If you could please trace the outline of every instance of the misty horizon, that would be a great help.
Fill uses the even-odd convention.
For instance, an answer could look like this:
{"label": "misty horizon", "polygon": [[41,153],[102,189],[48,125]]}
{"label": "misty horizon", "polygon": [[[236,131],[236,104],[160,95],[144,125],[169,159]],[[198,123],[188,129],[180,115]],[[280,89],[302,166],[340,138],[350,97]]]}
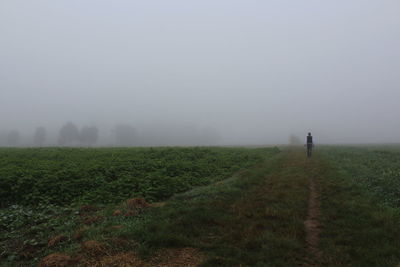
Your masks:
{"label": "misty horizon", "polygon": [[325,2],[313,1],[299,2],[287,1],[205,1],[189,3],[181,0],[144,2],[138,1],[56,1],[44,0],[32,2],[14,0],[0,2],[0,138],[11,131],[18,131],[20,135],[19,145],[31,145],[36,127],[43,126],[47,132],[47,144],[56,146],[60,128],[70,121],[80,129],[85,126],[98,127],[98,145],[115,145],[113,130],[118,124],[130,125],[143,140],[138,145],[241,145],[286,144],[290,135],[296,135],[303,141],[308,132],[312,132],[316,144],[359,143],[400,143],[400,82],[398,77],[400,68],[400,2],[391,0],[365,2],[360,0]]}

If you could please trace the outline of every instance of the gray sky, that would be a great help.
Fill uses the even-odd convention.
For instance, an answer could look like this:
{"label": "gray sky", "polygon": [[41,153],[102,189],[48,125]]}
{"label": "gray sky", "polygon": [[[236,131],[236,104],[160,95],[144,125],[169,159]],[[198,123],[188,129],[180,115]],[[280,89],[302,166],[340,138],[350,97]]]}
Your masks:
{"label": "gray sky", "polygon": [[151,1],[115,0],[0,0],[0,126],[2,130],[19,129],[27,133],[39,125],[57,129],[68,120],[80,124],[95,124],[106,127],[123,122],[135,125],[158,124],[192,124],[199,128],[213,127],[221,134],[223,142],[249,144],[286,142],[292,132],[302,137],[310,130],[318,143],[355,142],[400,142],[400,0],[337,0],[331,1],[257,0],[169,0]]}

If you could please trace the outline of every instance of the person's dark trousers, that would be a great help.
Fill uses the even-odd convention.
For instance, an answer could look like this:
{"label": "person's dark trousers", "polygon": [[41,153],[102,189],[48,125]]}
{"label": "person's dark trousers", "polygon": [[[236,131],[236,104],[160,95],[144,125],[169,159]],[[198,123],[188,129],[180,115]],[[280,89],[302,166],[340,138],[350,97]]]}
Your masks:
{"label": "person's dark trousers", "polygon": [[312,153],[312,144],[307,144],[307,157],[311,157]]}

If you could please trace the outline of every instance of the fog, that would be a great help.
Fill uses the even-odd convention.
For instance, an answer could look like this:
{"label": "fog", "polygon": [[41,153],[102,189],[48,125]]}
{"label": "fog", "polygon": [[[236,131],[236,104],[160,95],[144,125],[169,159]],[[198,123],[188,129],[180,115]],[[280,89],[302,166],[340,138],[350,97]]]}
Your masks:
{"label": "fog", "polygon": [[338,0],[334,1],[250,0],[205,0],[199,1],[177,0],[164,1],[104,0],[1,0],[0,5],[0,144],[29,145],[41,142],[43,132],[35,130],[39,125],[46,129],[45,145],[61,145],[60,129],[71,121],[80,132],[85,127],[97,130],[96,145],[117,145],[118,126],[130,134],[133,141],[127,145],[261,145],[287,143],[291,134],[303,139],[310,130],[313,134],[316,144],[355,143],[400,143],[400,2],[396,0]]}

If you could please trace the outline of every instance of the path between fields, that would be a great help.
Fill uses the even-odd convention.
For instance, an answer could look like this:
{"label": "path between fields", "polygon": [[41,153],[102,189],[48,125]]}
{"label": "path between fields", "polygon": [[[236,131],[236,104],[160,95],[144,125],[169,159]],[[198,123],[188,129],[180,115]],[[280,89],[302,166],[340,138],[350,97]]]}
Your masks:
{"label": "path between fields", "polygon": [[321,257],[321,252],[318,246],[320,238],[321,229],[319,220],[320,214],[320,206],[319,193],[317,185],[315,178],[311,175],[310,179],[309,190],[310,190],[308,204],[308,212],[307,219],[305,222],[306,237],[306,241],[308,246],[308,250],[315,260],[319,261]]}

